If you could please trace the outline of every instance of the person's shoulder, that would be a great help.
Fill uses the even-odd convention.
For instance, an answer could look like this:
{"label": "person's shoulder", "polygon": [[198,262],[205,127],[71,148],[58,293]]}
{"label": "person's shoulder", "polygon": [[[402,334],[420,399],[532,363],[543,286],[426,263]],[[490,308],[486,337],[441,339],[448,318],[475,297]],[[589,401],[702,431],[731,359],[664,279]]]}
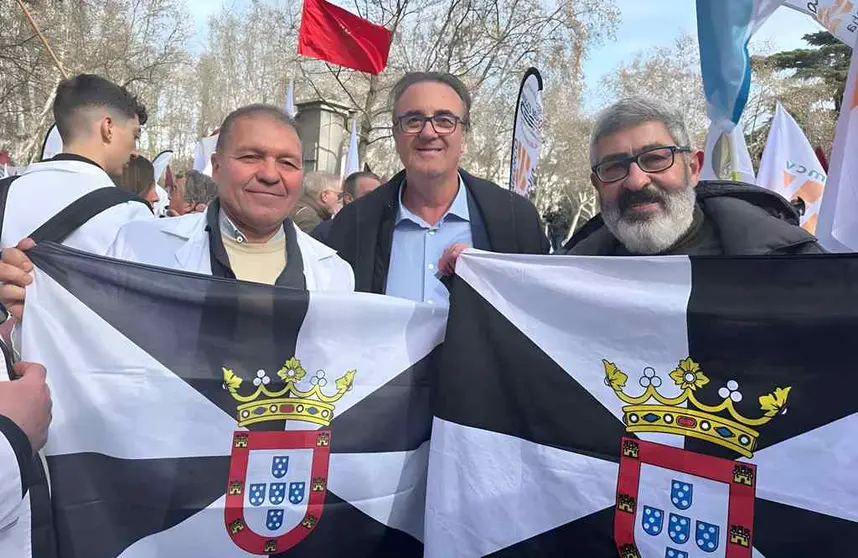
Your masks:
{"label": "person's shoulder", "polygon": [[[156,218],[149,213],[150,218],[130,221],[121,226],[119,232],[123,235],[127,236],[138,235],[149,235],[161,233],[185,237],[189,236],[192,231],[200,226],[201,222],[205,222],[206,213],[192,213],[176,217]],[[142,205],[137,202],[127,202],[131,204]]]}

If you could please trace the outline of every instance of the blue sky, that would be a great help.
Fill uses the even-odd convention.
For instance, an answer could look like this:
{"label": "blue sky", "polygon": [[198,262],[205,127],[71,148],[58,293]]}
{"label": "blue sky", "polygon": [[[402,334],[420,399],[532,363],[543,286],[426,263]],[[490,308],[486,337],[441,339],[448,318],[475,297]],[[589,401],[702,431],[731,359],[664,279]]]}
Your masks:
{"label": "blue sky", "polygon": [[[591,89],[598,89],[602,77],[613,70],[622,61],[629,60],[641,51],[658,46],[668,45],[684,31],[696,36],[696,19],[695,0],[615,0],[621,13],[621,20],[614,39],[606,42],[592,50],[584,66],[586,82]],[[765,23],[752,40],[752,51],[754,43],[768,42],[779,51],[806,46],[801,37],[805,34],[822,29],[812,18],[783,6]],[[239,6],[246,4],[250,0],[186,0],[188,8],[194,17],[196,34],[192,48],[197,51],[203,50],[208,17],[219,11],[222,5]]]}
{"label": "blue sky", "polygon": [[[696,36],[696,12],[694,0],[616,0],[621,13],[621,21],[616,33],[616,38],[592,50],[584,68],[587,84],[596,88],[604,75],[609,73],[621,62],[632,58],[641,51],[654,47],[668,45],[684,31]],[[780,7],[751,40],[751,46],[769,41],[778,51],[806,46],[801,37],[805,34],[822,29],[812,18],[788,8]]]}

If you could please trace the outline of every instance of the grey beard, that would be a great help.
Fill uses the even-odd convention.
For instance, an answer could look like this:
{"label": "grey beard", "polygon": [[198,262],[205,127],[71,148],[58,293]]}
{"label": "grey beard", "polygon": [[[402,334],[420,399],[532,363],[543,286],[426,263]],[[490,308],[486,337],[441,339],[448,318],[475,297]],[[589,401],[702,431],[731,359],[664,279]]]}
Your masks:
{"label": "grey beard", "polygon": [[631,253],[643,255],[657,254],[670,248],[688,231],[692,223],[696,199],[695,189],[689,183],[685,189],[671,192],[660,190],[665,206],[665,212],[645,219],[630,219],[623,217],[617,203],[612,207],[605,207],[603,203],[601,209],[604,222],[609,230]]}

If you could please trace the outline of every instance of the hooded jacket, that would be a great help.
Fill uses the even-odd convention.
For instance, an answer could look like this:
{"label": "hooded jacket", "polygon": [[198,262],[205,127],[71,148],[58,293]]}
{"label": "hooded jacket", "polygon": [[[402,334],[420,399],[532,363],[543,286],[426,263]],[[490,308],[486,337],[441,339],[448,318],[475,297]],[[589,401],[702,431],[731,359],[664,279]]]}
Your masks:
{"label": "hooded jacket", "polygon": [[[723,255],[768,255],[777,254],[788,255],[826,253],[815,237],[799,226],[800,217],[791,204],[781,196],[769,190],[748,184],[728,181],[700,181],[696,188],[697,203],[705,219],[713,224],[718,237]],[[622,252],[620,243],[607,228],[602,220],[601,215],[597,215],[586,223],[563,248],[559,253],[577,255],[617,255]]]}

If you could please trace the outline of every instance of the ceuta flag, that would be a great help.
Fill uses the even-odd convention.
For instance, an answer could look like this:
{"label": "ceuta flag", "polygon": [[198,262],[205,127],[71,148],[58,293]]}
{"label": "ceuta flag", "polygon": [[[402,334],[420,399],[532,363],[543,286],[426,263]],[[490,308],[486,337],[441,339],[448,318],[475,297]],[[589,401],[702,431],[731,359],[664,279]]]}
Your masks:
{"label": "ceuta flag", "polygon": [[426,557],[539,557],[637,558],[853,556],[858,532],[858,379],[848,364],[853,358],[847,334],[858,328],[858,257],[844,255],[792,258],[610,258],[519,256],[474,252],[460,257],[436,394],[426,511]]}
{"label": "ceuta flag", "polygon": [[324,0],[305,0],[298,40],[298,53],[342,66],[373,74],[379,74],[386,66],[392,35],[389,30],[353,14],[342,8]]}
{"label": "ceuta flag", "polygon": [[274,555],[297,557],[422,556],[424,496],[431,419],[429,377],[444,330],[445,312],[393,298],[361,294],[325,294],[223,280],[101,258],[44,243],[30,253],[36,269],[23,328],[23,357],[47,364],[55,412],[46,451],[51,480],[53,509],[60,558],[212,556],[220,558]]}

